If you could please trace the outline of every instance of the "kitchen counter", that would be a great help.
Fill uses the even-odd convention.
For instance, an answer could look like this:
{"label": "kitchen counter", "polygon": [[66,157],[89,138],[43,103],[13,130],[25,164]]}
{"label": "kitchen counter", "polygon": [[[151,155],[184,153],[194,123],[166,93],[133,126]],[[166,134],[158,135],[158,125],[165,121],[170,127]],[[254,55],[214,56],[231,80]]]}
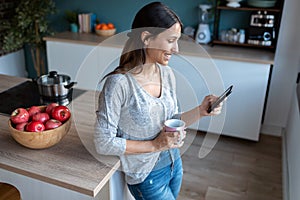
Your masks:
{"label": "kitchen counter", "polygon": [[[251,62],[265,64],[274,64],[274,53],[269,50],[237,47],[217,45],[213,46],[207,45],[202,45],[196,44],[192,41],[184,39],[185,40],[180,40],[179,44],[180,54],[185,55],[210,57],[212,58],[229,60],[238,61]],[[118,47],[122,48],[124,43],[127,39],[126,34],[118,34],[111,38],[107,37],[99,36],[95,34],[91,33],[80,33],[64,32],[55,34],[54,36],[49,36],[44,38],[45,41],[64,42],[80,44],[91,45],[95,46],[100,45]]]}
{"label": "kitchen counter", "polygon": [[[70,106],[72,114],[72,124],[70,130],[60,143],[50,148],[41,150],[34,150],[24,147],[19,144],[11,137],[7,124],[9,117],[4,115],[0,115],[0,171],[6,171],[51,184],[75,192],[91,197],[95,197],[109,180],[114,172],[119,168],[120,163],[118,158],[110,156],[101,156],[96,154],[92,140],[93,136],[93,124],[95,104],[93,102],[96,94],[92,91],[87,91],[74,100]],[[0,75],[0,92],[12,87],[27,80],[28,79],[4,75]],[[2,175],[0,175],[0,183],[2,180]],[[109,165],[103,164],[108,162]]]}

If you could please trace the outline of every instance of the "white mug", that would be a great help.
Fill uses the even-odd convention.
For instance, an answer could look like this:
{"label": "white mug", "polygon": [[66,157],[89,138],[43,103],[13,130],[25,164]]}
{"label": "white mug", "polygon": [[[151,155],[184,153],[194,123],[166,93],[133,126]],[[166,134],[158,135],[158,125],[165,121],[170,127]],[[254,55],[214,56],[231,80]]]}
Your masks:
{"label": "white mug", "polygon": [[165,124],[165,130],[168,132],[179,132],[180,136],[179,134],[179,139],[178,143],[180,144],[182,141],[184,133],[185,127],[185,122],[181,120],[177,119],[170,119],[166,121],[165,120],[164,126]]}

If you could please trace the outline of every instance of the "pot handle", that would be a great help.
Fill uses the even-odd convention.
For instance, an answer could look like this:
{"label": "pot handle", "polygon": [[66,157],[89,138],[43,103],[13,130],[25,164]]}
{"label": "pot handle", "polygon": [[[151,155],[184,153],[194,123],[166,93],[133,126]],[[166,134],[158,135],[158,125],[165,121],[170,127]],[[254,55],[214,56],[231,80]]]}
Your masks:
{"label": "pot handle", "polygon": [[57,71],[50,71],[49,74],[49,78],[57,78],[58,76],[58,75]]}
{"label": "pot handle", "polygon": [[78,83],[76,82],[72,82],[67,85],[65,85],[63,86],[67,89],[70,89],[76,84]]}

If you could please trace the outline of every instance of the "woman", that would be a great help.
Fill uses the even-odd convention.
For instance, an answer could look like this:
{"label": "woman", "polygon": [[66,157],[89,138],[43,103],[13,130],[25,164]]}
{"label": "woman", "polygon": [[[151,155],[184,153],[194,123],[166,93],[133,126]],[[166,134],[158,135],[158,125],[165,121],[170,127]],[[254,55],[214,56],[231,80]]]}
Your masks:
{"label": "woman", "polygon": [[179,142],[179,132],[166,132],[163,123],[168,119],[179,118],[185,122],[187,126],[204,116],[214,115],[220,113],[220,106],[210,114],[206,111],[209,105],[217,99],[214,95],[207,96],[200,105],[189,111],[182,114],[178,113],[174,74],[168,64],[172,54],[178,52],[178,46],[177,42],[181,35],[182,24],[178,16],[171,10],[160,2],[153,2],[143,7],[135,16],[129,36],[122,53],[119,66],[112,72],[105,76],[106,80],[99,98],[99,107],[96,113],[97,117],[95,140],[96,149],[100,154],[113,155],[119,156],[129,190],[136,199],[159,200],[172,200],[177,198],[180,190],[183,171],[179,149],[184,144]]}

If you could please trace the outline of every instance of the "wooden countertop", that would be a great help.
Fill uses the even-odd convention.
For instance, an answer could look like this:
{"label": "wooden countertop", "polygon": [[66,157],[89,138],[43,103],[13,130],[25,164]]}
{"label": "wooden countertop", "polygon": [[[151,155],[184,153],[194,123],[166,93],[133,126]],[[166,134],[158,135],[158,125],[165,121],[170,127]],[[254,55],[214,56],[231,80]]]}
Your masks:
{"label": "wooden countertop", "polygon": [[[180,54],[185,55],[205,57],[210,57],[214,59],[221,59],[237,61],[246,62],[251,62],[265,64],[274,64],[274,53],[269,50],[248,48],[240,47],[227,46],[217,45],[213,46],[207,45],[202,45],[196,44],[192,41],[184,39],[185,40],[180,40],[179,44]],[[45,41],[51,41],[72,43],[90,45],[97,45],[110,46],[115,47],[122,48],[124,44],[127,39],[126,33],[117,34],[113,37],[107,37],[99,36],[93,33],[80,33],[64,32],[55,34],[54,36],[49,36],[44,38]]]}
{"label": "wooden countertop", "polygon": [[[118,157],[106,156],[101,156],[95,153],[93,142],[93,136],[94,112],[95,106],[94,102],[96,93],[92,91],[87,91],[75,99],[70,106],[72,114],[72,124],[70,130],[60,143],[50,148],[41,150],[32,150],[22,146],[13,140],[9,132],[7,124],[9,117],[4,115],[0,115],[0,168],[19,174],[72,190],[91,196],[95,197],[101,189],[107,182],[115,171],[119,168],[120,164]],[[28,79],[23,78],[0,75],[0,92],[14,86]],[[108,165],[103,163],[110,163]]]}

